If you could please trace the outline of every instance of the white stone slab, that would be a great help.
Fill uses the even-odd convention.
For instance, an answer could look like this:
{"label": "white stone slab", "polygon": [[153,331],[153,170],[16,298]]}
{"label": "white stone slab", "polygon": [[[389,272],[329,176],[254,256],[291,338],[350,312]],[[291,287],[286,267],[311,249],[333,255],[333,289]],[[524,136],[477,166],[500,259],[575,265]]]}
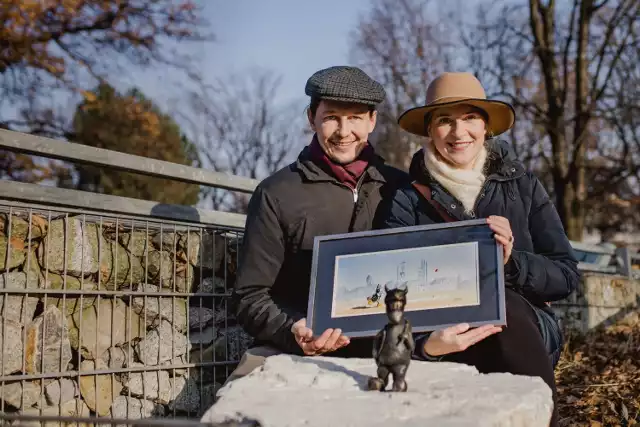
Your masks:
{"label": "white stone slab", "polygon": [[202,417],[202,422],[221,422],[246,418],[258,420],[262,427],[308,426],[349,427],[432,426],[449,427],[458,426],[491,427],[504,426],[515,427],[548,426],[552,409],[551,389],[539,378],[506,374],[479,374],[475,368],[466,365],[440,362],[436,363],[412,361],[407,376],[409,390],[405,393],[366,391],[367,377],[375,374],[376,365],[371,359],[347,359],[324,357],[302,357],[287,355],[276,355],[268,358],[263,367],[242,378],[228,384],[218,392],[219,400]]}

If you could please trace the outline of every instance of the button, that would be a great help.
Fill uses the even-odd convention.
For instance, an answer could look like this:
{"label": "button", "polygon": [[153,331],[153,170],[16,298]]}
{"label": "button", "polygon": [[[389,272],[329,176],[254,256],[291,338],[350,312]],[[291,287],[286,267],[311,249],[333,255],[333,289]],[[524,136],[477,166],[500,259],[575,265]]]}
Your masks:
{"label": "button", "polygon": [[480,195],[481,198],[484,198],[485,196],[485,192],[482,192]]}
{"label": "button", "polygon": [[517,171],[515,170],[517,169],[513,168],[512,167],[511,172],[515,173]]}
{"label": "button", "polygon": [[456,205],[455,204],[451,204],[450,206],[452,209],[456,209]]}

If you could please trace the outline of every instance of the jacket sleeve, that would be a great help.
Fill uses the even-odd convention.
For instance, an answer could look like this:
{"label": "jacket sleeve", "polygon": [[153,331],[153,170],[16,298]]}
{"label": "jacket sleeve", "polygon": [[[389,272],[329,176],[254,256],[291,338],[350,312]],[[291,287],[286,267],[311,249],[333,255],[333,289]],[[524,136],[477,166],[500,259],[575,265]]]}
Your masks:
{"label": "jacket sleeve", "polygon": [[394,192],[393,196],[381,203],[383,212],[382,227],[380,228],[397,228],[417,225],[417,221],[416,208],[415,204],[404,189],[399,189]]}
{"label": "jacket sleeve", "polygon": [[533,186],[532,193],[532,203],[529,215],[529,228],[535,252],[513,250],[511,256],[505,267],[505,279],[521,291],[526,296],[538,302],[550,302],[565,298],[575,290],[580,278],[577,261],[572,247],[566,235],[564,228],[557,211],[544,188],[537,178],[532,177]]}
{"label": "jacket sleeve", "polygon": [[283,232],[278,217],[277,202],[270,197],[265,190],[259,186],[253,194],[249,202],[244,235],[239,257],[236,285],[233,294],[233,301],[236,308],[236,316],[239,323],[248,334],[259,341],[266,342],[287,353],[302,354],[302,350],[295,340],[291,330],[292,323],[303,317],[278,304],[270,297],[270,291],[283,264],[285,251]]}

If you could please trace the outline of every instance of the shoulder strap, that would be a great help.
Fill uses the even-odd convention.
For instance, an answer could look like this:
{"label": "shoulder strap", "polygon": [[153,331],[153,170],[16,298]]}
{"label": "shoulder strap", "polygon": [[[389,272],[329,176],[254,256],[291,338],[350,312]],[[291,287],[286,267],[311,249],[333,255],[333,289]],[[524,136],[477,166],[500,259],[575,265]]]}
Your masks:
{"label": "shoulder strap", "polygon": [[434,201],[431,196],[431,189],[426,185],[413,180],[412,185],[426,200],[438,213],[446,222],[453,222],[457,220],[450,215],[449,215],[447,211],[438,203]]}

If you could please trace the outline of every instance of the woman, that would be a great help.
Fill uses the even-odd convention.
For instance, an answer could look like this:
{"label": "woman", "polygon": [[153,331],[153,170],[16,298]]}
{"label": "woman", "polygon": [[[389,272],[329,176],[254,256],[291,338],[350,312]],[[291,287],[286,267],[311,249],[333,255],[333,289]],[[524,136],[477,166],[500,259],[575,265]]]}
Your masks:
{"label": "woman", "polygon": [[[546,303],[565,298],[576,288],[579,278],[576,260],[558,215],[547,193],[537,178],[512,156],[506,143],[491,139],[511,128],[515,120],[514,109],[506,103],[486,99],[483,87],[473,75],[466,73],[444,73],[434,80],[427,89],[427,105],[405,111],[398,120],[400,126],[408,132],[425,137],[423,148],[414,155],[409,169],[413,185],[398,190],[387,211],[384,227],[391,228],[481,218],[486,218],[498,242],[504,246],[507,326],[503,328],[489,325],[471,329],[463,324],[421,336],[416,341],[417,357],[429,360],[442,360],[474,365],[481,372],[504,372],[541,377],[552,389],[555,403],[554,366],[560,351],[561,337],[556,321]],[[553,411],[552,425],[557,425],[557,410]]]}

